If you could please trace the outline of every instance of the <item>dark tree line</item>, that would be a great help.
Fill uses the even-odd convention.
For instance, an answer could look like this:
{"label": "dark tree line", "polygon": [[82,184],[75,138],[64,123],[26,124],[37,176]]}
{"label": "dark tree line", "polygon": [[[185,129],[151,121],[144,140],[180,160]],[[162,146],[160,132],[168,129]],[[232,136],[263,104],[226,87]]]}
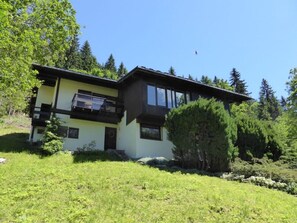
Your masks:
{"label": "dark tree line", "polygon": [[59,61],[55,66],[66,69],[71,70],[79,71],[98,76],[108,78],[114,79],[118,79],[122,75],[128,74],[128,72],[123,62],[121,62],[118,68],[116,67],[115,60],[111,53],[106,62],[102,64],[99,63],[96,58],[93,54],[89,42],[86,40],[80,48],[79,39],[77,35],[76,35],[71,44],[65,55],[65,59],[63,61]]}

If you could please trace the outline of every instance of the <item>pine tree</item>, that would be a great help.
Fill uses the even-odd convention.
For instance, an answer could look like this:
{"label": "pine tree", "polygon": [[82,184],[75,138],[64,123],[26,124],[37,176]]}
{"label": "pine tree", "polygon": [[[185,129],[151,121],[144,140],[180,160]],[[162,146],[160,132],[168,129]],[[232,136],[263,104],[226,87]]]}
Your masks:
{"label": "pine tree", "polygon": [[280,105],[277,99],[274,94],[275,93],[270,86],[267,81],[268,80],[262,79],[259,96],[259,108],[258,106],[259,112],[259,118],[265,120],[270,120],[270,119],[274,120],[281,114]]}
{"label": "pine tree", "polygon": [[215,86],[217,86],[220,80],[215,76],[213,82]]}
{"label": "pine tree", "polygon": [[117,72],[118,76],[124,75],[128,73],[127,69],[126,68],[123,63],[122,61],[119,67]]}
{"label": "pine tree", "polygon": [[204,84],[211,85],[213,84],[212,80],[207,76],[202,75],[200,82]]}
{"label": "pine tree", "polygon": [[287,101],[282,95],[281,97],[280,104],[283,110],[286,111],[287,109]]}
{"label": "pine tree", "polygon": [[81,60],[79,48],[80,47],[79,42],[78,34],[77,36],[76,34],[72,41],[70,47],[66,52],[66,59],[63,65],[63,68],[68,69],[80,69],[81,65]]}
{"label": "pine tree", "polygon": [[85,41],[85,42],[82,47],[80,51],[81,59],[81,64],[80,69],[84,70],[88,72],[89,72],[94,68],[98,67],[98,64],[95,57],[92,54],[90,45],[88,41]]}
{"label": "pine tree", "polygon": [[230,86],[233,87],[234,91],[238,93],[247,95],[249,94],[247,90],[246,82],[245,81],[240,79],[240,74],[234,67],[230,73]]}
{"label": "pine tree", "polygon": [[115,61],[112,54],[111,53],[106,63],[105,64],[104,68],[111,71],[116,72],[117,70],[115,65]]}
{"label": "pine tree", "polygon": [[189,81],[190,80],[194,80],[194,79],[190,73],[188,76]]}
{"label": "pine tree", "polygon": [[168,69],[170,70],[168,71],[170,75],[175,76],[176,76],[175,70],[172,66]]}
{"label": "pine tree", "polygon": [[[287,109],[289,120],[289,121],[287,124],[289,128],[289,139],[293,144],[297,145],[297,68],[295,68],[291,70],[290,73],[289,81],[286,83],[289,96],[288,95],[287,102]],[[297,151],[295,151],[296,153],[297,155]]]}

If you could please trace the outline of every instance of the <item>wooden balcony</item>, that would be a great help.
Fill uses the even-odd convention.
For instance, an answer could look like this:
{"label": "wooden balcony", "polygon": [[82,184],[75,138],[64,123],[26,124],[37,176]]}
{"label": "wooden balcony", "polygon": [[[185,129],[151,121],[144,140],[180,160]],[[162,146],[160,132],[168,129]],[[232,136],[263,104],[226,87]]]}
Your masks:
{"label": "wooden balcony", "polygon": [[42,107],[34,107],[32,110],[32,125],[35,126],[46,126],[46,121],[50,119],[51,111],[50,112],[50,107],[45,109],[44,110],[44,106]]}
{"label": "wooden balcony", "polygon": [[88,120],[104,122],[113,123],[118,123],[123,115],[123,105],[117,98],[109,96],[101,95],[103,96],[96,96],[85,94],[80,93],[76,93],[72,99],[71,114],[71,118],[75,118]]}

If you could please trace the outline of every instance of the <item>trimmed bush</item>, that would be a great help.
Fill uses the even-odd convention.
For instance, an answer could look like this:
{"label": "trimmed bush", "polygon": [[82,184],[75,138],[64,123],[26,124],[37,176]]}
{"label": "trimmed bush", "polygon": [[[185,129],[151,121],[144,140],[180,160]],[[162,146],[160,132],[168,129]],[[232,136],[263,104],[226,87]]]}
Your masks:
{"label": "trimmed bush", "polygon": [[215,99],[199,99],[199,100],[172,110],[169,113],[166,119],[165,125],[168,131],[168,139],[172,141],[174,145],[173,152],[175,159],[180,162],[181,166],[187,168],[195,168],[215,172],[228,170],[230,161],[236,154],[236,150],[233,145],[233,143],[236,139],[236,127],[234,122],[224,107],[223,103],[215,101]]}
{"label": "trimmed bush", "polygon": [[265,154],[268,141],[268,137],[265,128],[261,122],[259,120],[248,117],[250,116],[245,115],[241,115],[237,117],[236,116],[237,131],[238,135],[237,136],[237,140],[235,145],[239,148],[239,157],[244,160],[250,161],[254,157],[258,158],[262,158]]}
{"label": "trimmed bush", "polygon": [[279,131],[276,127],[274,123],[269,122],[265,122],[264,124],[267,134],[267,148],[266,146],[267,153],[267,157],[275,161],[279,160],[285,149],[285,142],[283,142],[280,136]]}

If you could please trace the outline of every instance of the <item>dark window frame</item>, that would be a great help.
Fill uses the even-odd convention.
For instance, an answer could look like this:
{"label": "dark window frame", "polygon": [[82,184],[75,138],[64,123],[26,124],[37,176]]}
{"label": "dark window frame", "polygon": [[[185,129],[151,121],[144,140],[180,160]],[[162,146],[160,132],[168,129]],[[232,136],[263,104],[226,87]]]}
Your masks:
{"label": "dark window frame", "polygon": [[59,126],[57,133],[58,136],[65,138],[68,136],[68,126]]}
{"label": "dark window frame", "polygon": [[[68,138],[78,139],[79,137],[79,128],[77,128],[69,127],[68,130]],[[77,131],[77,132],[74,136],[69,134],[72,134],[72,131]]]}
{"label": "dark window frame", "polygon": [[[167,107],[167,99],[166,95],[167,97],[166,90],[167,90],[166,87],[156,85],[155,88],[155,90],[156,94],[155,92],[156,96],[156,106],[161,107]],[[158,95],[158,88],[161,89],[163,89],[165,94],[165,105],[163,105],[159,104]]]}
{"label": "dark window frame", "polygon": [[[154,106],[166,108],[170,109],[179,107],[178,106],[177,103],[177,94],[175,93],[181,93],[183,96],[184,103],[182,104],[187,104],[191,102],[192,98],[191,95],[191,91],[187,91],[177,90],[173,88],[156,84],[152,83],[147,83],[146,85],[147,97],[146,104],[150,106]],[[165,107],[164,105],[160,105],[158,101],[158,92],[157,90],[158,88],[166,90],[165,91]],[[148,95],[148,86],[153,87],[154,87],[155,100],[155,104],[150,104],[148,103],[149,99]],[[168,91],[170,91],[170,95],[169,96],[171,100],[171,105],[169,108],[168,99]]]}
{"label": "dark window frame", "polygon": [[[157,106],[157,97],[156,86],[153,84],[147,84],[146,90],[147,92],[147,105],[153,106]],[[149,104],[149,87],[153,87],[154,89],[155,90],[151,92],[155,92],[154,93],[155,100],[154,98],[154,104]]]}
{"label": "dark window frame", "polygon": [[[160,126],[155,125],[145,124],[141,123],[140,126],[140,138],[142,139],[146,139],[153,140],[162,141],[162,136],[161,132],[162,130]],[[159,137],[152,137],[145,135],[144,134],[142,130],[144,128],[149,128],[157,130],[156,129],[159,131],[158,136]]]}

